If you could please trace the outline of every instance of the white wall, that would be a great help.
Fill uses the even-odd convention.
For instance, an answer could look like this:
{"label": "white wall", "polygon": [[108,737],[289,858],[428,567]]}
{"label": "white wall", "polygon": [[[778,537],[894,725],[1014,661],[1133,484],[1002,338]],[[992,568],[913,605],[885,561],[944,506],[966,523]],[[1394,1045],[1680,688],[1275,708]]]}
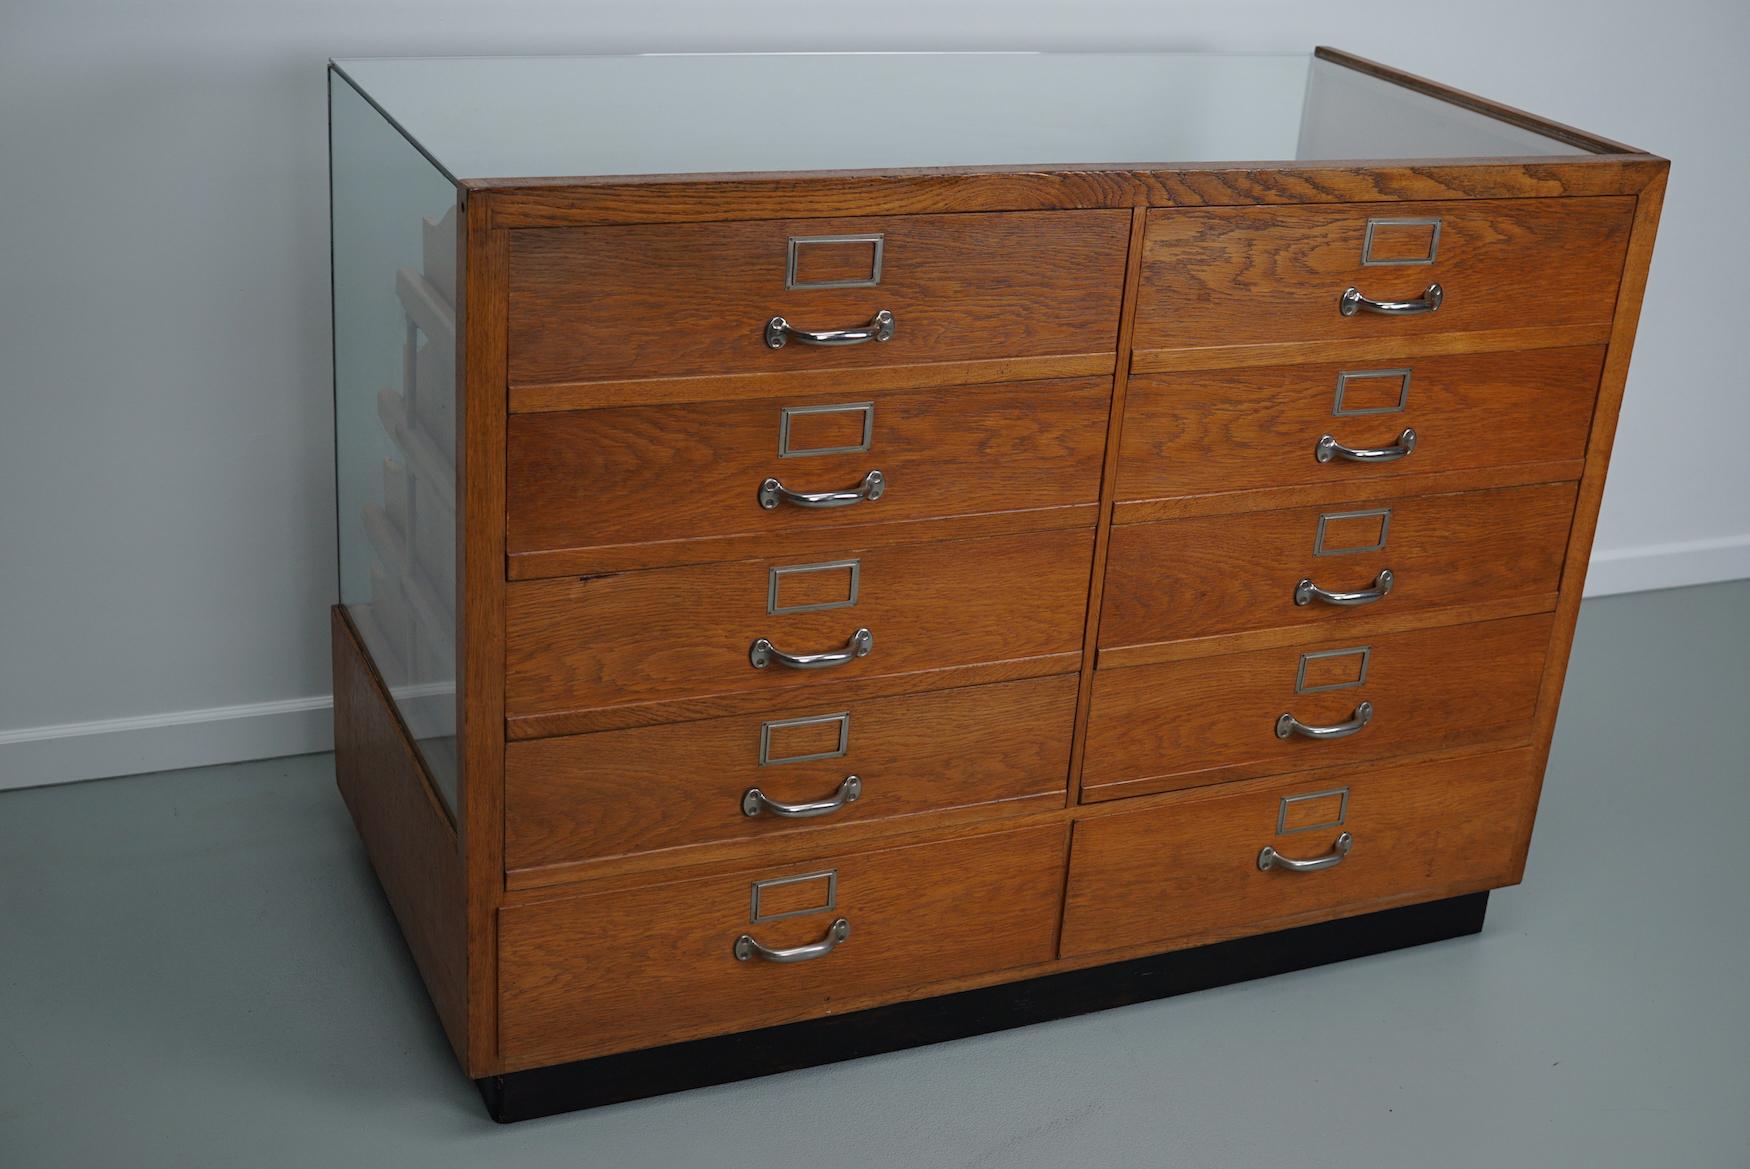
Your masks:
{"label": "white wall", "polygon": [[1593,591],[1623,591],[1750,575],[1750,397],[1742,346],[1750,279],[1750,102],[1742,88],[1750,45],[1750,6],[1739,0],[1478,0],[1446,5],[1244,0],[1204,3],[942,0],[585,3],[242,0],[7,0],[0,10],[0,564],[0,787],[323,748],[326,742],[327,608],[334,591],[328,338],[324,63],[328,56],[749,48],[1080,48],[1302,49],[1332,43],[1670,156],[1674,169],[1593,569]]}

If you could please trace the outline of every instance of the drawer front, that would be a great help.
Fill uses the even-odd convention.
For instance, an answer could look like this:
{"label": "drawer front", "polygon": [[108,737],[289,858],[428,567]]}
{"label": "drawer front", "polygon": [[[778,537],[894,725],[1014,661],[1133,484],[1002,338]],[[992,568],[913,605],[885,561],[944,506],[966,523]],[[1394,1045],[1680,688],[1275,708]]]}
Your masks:
{"label": "drawer front", "polygon": [[[709,540],[745,545],[869,524],[1044,509],[1085,508],[1089,525],[1098,497],[1111,382],[1108,377],[861,397],[797,396],[752,402],[630,407],[513,416],[508,433],[508,539],[511,552]],[[769,479],[791,493],[856,493],[841,506],[809,507],[765,487]],[[880,475],[879,492],[865,485],[872,472]]]}
{"label": "drawer front", "polygon": [[[525,1067],[692,1039],[702,1035],[768,1026],[893,1001],[935,983],[1049,961],[1054,955],[1065,864],[1066,827],[1046,826],[812,861],[802,864],[508,907],[499,912],[500,1045],[507,1065]],[[829,953],[789,964],[736,956],[738,938],[745,934],[767,948],[788,949],[823,942],[840,919],[850,931]]]}
{"label": "drawer front", "polygon": [[[508,374],[512,385],[886,367],[895,365],[1114,353],[1130,220],[1126,210],[1076,211],[706,223],[521,230],[510,234]],[[781,317],[798,329],[821,331],[867,326],[883,309],[892,315],[891,340],[819,347],[795,340],[773,349],[765,339],[771,318]],[[794,279],[789,274],[793,241],[797,256]],[[882,242],[877,274],[873,236]]]}
{"label": "drawer front", "polygon": [[[1343,624],[1434,609],[1542,598],[1553,608],[1576,496],[1576,484],[1555,484],[1114,526],[1099,635],[1101,648],[1140,646],[1267,629],[1305,627],[1312,636],[1338,636]],[[1321,601],[1303,582],[1332,593],[1378,592],[1383,573],[1390,572],[1389,591],[1358,605]]]}
{"label": "drawer front", "polygon": [[[1466,744],[1529,738],[1554,618],[1537,615],[1379,636],[1364,642],[1336,641],[1097,672],[1095,677],[1083,775],[1084,795],[1097,799],[1162,791]],[[1371,704],[1371,719],[1349,736],[1317,739],[1294,733],[1279,738],[1279,720],[1288,715],[1313,728],[1353,725],[1363,703]]]}
{"label": "drawer front", "polygon": [[[1009,663],[1005,676],[1036,676],[1078,669],[1093,543],[1091,530],[1067,530],[980,539],[871,548],[799,563],[776,558],[511,584],[508,592],[507,709],[511,717],[645,706],[580,730],[730,712],[707,703],[677,710],[673,703],[740,695],[753,699],[735,710],[765,709],[777,693],[802,695],[851,682],[935,673],[937,687],[1000,678],[950,676],[963,667]],[[809,655],[839,653],[843,663],[822,668],[787,668],[778,655]],[[763,669],[753,666],[755,642],[769,642]],[[860,630],[868,631],[867,654],[851,657]]]}
{"label": "drawer front", "polygon": [[[514,870],[712,842],[746,841],[886,818],[999,802],[1022,806],[1041,800],[1060,808],[1065,792],[1077,689],[1075,674],[818,707],[796,700],[757,714],[507,744],[505,863]],[[835,804],[836,808],[807,816],[794,815],[799,805]]]}
{"label": "drawer front", "polygon": [[[1199,791],[1169,805],[1080,821],[1074,831],[1062,942],[1064,957],[1151,944],[1167,949],[1207,943],[1256,932],[1508,884],[1517,880],[1517,855],[1531,828],[1536,792],[1535,753],[1524,749],[1439,762],[1297,776]],[[1265,847],[1292,861],[1338,856],[1337,839],[1348,833],[1348,850],[1334,866],[1312,871],[1259,867]]]}
{"label": "drawer front", "polygon": [[[1128,383],[1117,491],[1122,520],[1122,502],[1282,488],[1337,498],[1357,484],[1422,475],[1512,467],[1572,463],[1568,477],[1576,477],[1585,449],[1604,351],[1600,346],[1550,350],[1248,368],[1137,376]],[[1415,432],[1410,454],[1390,460],[1357,461],[1337,453],[1336,445],[1358,452],[1402,449],[1405,429]]]}
{"label": "drawer front", "polygon": [[[1635,200],[1613,197],[1465,201],[1379,205],[1314,205],[1155,210],[1149,214],[1134,344],[1140,350],[1387,338],[1532,326],[1605,325],[1611,320]],[[1415,315],[1342,314],[1339,301],[1350,287],[1374,301],[1416,301],[1436,282],[1445,294],[1437,311]]]}

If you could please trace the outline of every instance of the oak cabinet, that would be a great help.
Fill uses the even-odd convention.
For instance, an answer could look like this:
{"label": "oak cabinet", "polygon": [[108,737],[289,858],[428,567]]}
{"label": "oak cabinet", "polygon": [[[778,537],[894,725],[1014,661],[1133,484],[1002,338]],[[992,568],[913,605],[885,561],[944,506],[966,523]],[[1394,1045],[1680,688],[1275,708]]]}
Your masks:
{"label": "oak cabinet", "polygon": [[1479,929],[1488,891],[1521,879],[1667,174],[1661,158],[1330,49],[1308,55],[824,54],[342,61],[330,68],[339,591],[333,617],[338,783],[460,1061],[504,1120],[925,1043]]}

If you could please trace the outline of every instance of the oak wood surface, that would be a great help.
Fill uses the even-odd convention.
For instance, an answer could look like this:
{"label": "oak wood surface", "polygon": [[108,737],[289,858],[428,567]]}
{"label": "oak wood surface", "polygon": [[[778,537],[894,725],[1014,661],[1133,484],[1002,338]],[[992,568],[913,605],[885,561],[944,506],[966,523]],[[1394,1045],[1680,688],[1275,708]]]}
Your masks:
{"label": "oak wood surface", "polygon": [[1118,467],[1136,301],[1147,215],[1141,208],[1133,209],[1127,249],[1124,287],[1120,310],[1118,357],[1108,418],[1101,471],[1099,521],[1096,531],[1082,647],[1081,673],[1076,706],[1070,782],[1073,803],[1080,779],[1101,612],[1112,525],[1112,500]]}
{"label": "oak wood surface", "polygon": [[[842,553],[848,541],[863,549],[926,542],[939,542],[1053,529],[1093,530],[1098,516],[1097,501],[1036,508],[970,513],[818,528],[794,526],[770,543],[735,532],[699,536],[691,539],[543,549],[510,554],[506,571],[510,580],[531,580],[561,576],[591,576],[642,569],[746,558],[764,552],[780,554],[796,562],[832,559]],[[1570,468],[1557,468],[1578,475],[1578,461]]]}
{"label": "oak wood surface", "polygon": [[340,605],[331,609],[331,643],[334,690],[335,771],[338,787],[434,1005],[451,1046],[465,1065],[469,1060],[468,935],[461,846],[453,823],[354,627]]}
{"label": "oak wood surface", "polygon": [[[1436,608],[1370,609],[1364,612],[1351,612],[1334,628],[1350,639],[1361,643],[1388,634],[1552,612],[1556,608],[1558,593],[1550,591],[1539,593],[1518,593]],[[1310,636],[1326,636],[1316,627],[1285,625],[1234,633],[1219,633],[1158,642],[1100,648],[1097,654],[1098,667],[1109,669],[1222,656],[1236,653],[1300,646]]]}
{"label": "oak wood surface", "polygon": [[[1393,338],[1536,325],[1598,324],[1610,321],[1634,202],[1625,196],[1581,199],[1406,203],[1389,208],[1309,206],[1155,210],[1150,215],[1134,345],[1139,349],[1170,349],[1220,345]],[[1442,225],[1435,262],[1423,265],[1363,266],[1363,248],[1370,218],[1439,218]],[[1433,282],[1441,283],[1446,297],[1438,311],[1414,316],[1340,315],[1339,297],[1351,285],[1375,300],[1414,300]]]}
{"label": "oak wood surface", "polygon": [[[802,864],[725,873],[700,880],[506,907],[501,913],[502,1057],[507,1068],[525,1067],[847,1011],[912,996],[933,983],[1052,959],[1065,872],[1064,826],[1051,825],[934,844],[844,855],[822,854]],[[780,920],[750,922],[752,884],[826,871],[836,873],[836,901]],[[732,945],[744,931],[772,948],[818,942],[838,916],[850,921],[851,932],[836,950],[816,960],[786,965],[734,959]]]}
{"label": "oak wood surface", "polygon": [[[1093,536],[1087,529],[858,550],[849,546],[831,562],[855,561],[859,570],[855,605],[768,614],[772,570],[802,567],[778,558],[516,583],[509,587],[507,703],[511,717],[636,706],[654,702],[692,702],[693,718],[722,712],[707,701],[717,695],[764,696],[756,709],[769,706],[773,695],[792,694],[799,699],[830,684],[1063,654],[1069,660],[1054,672],[1072,672],[1080,654]],[[841,649],[860,627],[873,632],[873,652],[842,666],[817,671],[750,666],[749,647],[762,636],[792,655]],[[819,574],[844,600],[847,570]],[[619,725],[648,721],[634,714]]]}
{"label": "oak wood surface", "polygon": [[[1343,498],[1358,483],[1379,483],[1415,476],[1511,466],[1534,468],[1556,461],[1579,463],[1584,453],[1604,351],[1600,346],[1513,353],[1388,359],[1357,364],[1339,362],[1137,376],[1131,380],[1126,398],[1123,449],[1115,494],[1121,502],[1252,490],[1287,489],[1306,501]],[[1354,448],[1393,446],[1407,427],[1417,432],[1414,453],[1390,463],[1318,462],[1314,450],[1324,434]],[[1343,383],[1341,416],[1337,400],[1339,380]]]}
{"label": "oak wood surface", "polygon": [[459,782],[468,932],[469,1043],[465,1069],[475,1078],[497,1071],[497,906],[503,891],[503,762],[505,615],[505,303],[508,232],[491,227],[490,195],[469,194],[463,207],[457,245],[459,281],[457,368],[461,371],[456,445],[458,619],[457,624]]}
{"label": "oak wood surface", "polygon": [[[1148,942],[1165,949],[1245,935],[1332,912],[1360,913],[1408,895],[1436,896],[1453,887],[1511,883],[1516,851],[1531,829],[1534,752],[1522,749],[1437,764],[1373,768],[1339,777],[1293,775],[1262,785],[1201,789],[1166,807],[1079,822],[1074,829],[1061,952],[1074,957]],[[1295,860],[1327,855],[1340,832],[1352,835],[1353,847],[1336,867],[1314,872],[1261,871],[1257,859],[1266,845]],[[1285,801],[1332,790],[1340,784],[1348,799],[1316,798],[1316,811],[1289,822],[1300,830],[1278,833]],[[1341,823],[1330,823],[1335,806],[1344,809]]]}
{"label": "oak wood surface", "polygon": [[[1558,482],[1488,491],[1366,501],[1337,501],[1310,507],[1119,525],[1113,529],[1099,639],[1102,650],[1274,628],[1305,627],[1308,637],[1340,637],[1349,623],[1383,615],[1554,593],[1559,583],[1576,488]],[[1383,598],[1358,607],[1295,603],[1296,586],[1304,578],[1331,592],[1373,588],[1381,571],[1393,572],[1392,588]],[[1382,549],[1332,554],[1330,549],[1370,544],[1380,530],[1386,535]],[[1322,524],[1327,554],[1317,555],[1316,542]]]}
{"label": "oak wood surface", "polygon": [[1516,326],[1447,333],[1433,332],[1399,336],[1381,333],[1318,341],[1214,343],[1185,348],[1137,350],[1132,354],[1132,373],[1153,373],[1331,362],[1347,366],[1472,353],[1497,353],[1605,344],[1611,331],[1608,320],[1577,324]]}
{"label": "oak wood surface", "polygon": [[[1531,734],[1552,619],[1544,614],[1380,635],[1365,641],[1310,636],[1300,645],[1096,672],[1082,781],[1083,799],[1106,799],[1380,758],[1397,753],[1487,742],[1524,742]],[[1350,720],[1363,700],[1373,703],[1372,721],[1351,737],[1318,741],[1297,736],[1280,740],[1274,730],[1279,715],[1290,713],[1307,725],[1336,725]],[[1357,653],[1313,657],[1305,662],[1307,687],[1330,687],[1316,692],[1296,692],[1304,657],[1336,650]],[[1359,649],[1369,650],[1363,675]]]}
{"label": "oak wood surface", "polygon": [[[926,362],[1086,354],[1114,349],[1129,214],[1113,211],[794,220],[518,231],[511,240],[509,375],[512,385],[736,373],[818,372]],[[878,232],[885,236],[883,269],[876,288],[785,288],[787,242],[790,237]],[[883,308],[893,313],[896,325],[890,342],[816,348],[793,340],[781,349],[769,349],[762,334],[770,317],[782,316],[799,329],[821,330],[862,326]]]}
{"label": "oak wood surface", "polygon": [[[988,522],[998,513],[1032,513],[1009,517],[1018,526],[1063,526],[1057,509],[1082,508],[1081,524],[1093,525],[1111,386],[1109,378],[868,395],[812,394],[745,402],[620,408],[514,416],[509,423],[508,539],[511,553],[562,552],[567,571],[589,572],[600,559],[617,566],[635,556],[650,565],[774,553],[802,540],[817,547],[823,538],[858,541],[869,527],[951,517]],[[885,477],[882,496],[840,508],[761,507],[757,493],[768,476],[803,493],[853,489],[874,469]],[[790,455],[781,455],[780,437],[787,417]],[[817,449],[867,446],[864,450],[818,453]],[[561,556],[540,558],[550,569]]]}
{"label": "oak wood surface", "polygon": [[[513,870],[715,842],[758,841],[798,834],[834,839],[844,825],[1003,801],[1063,806],[1077,688],[1074,675],[1062,676],[819,707],[788,699],[759,714],[512,743],[506,761],[506,863]],[[834,813],[809,820],[743,815],[742,795],[755,787],[774,800],[797,804],[831,797],[849,774],[861,780],[861,797]]]}
{"label": "oak wood surface", "polygon": [[1345,160],[1301,163],[1265,160],[1194,165],[1017,167],[924,168],[907,170],[631,176],[602,178],[466,179],[462,186],[494,194],[494,226],[514,229],[632,223],[681,223],[745,219],[984,212],[1147,206],[1236,206],[1313,203],[1378,203],[1438,199],[1550,198],[1635,194],[1662,173],[1666,161],[1650,154],[1574,155],[1574,157],[1434,158],[1407,161]]}
{"label": "oak wood surface", "polygon": [[[508,390],[511,413],[534,413],[625,406],[758,400],[780,395],[874,395],[897,390],[951,388],[980,384],[1095,376],[1109,379],[1115,366],[1115,353],[1109,349],[1101,352],[1027,357],[999,357],[973,360],[916,362],[859,368],[716,373],[657,379],[633,377],[617,379],[514,385]],[[1603,328],[1596,339],[1603,340]]]}

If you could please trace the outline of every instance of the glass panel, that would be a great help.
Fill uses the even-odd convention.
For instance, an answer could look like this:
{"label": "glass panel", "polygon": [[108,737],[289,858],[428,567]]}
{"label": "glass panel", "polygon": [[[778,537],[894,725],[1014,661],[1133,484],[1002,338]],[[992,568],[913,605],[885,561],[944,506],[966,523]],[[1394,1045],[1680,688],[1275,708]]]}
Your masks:
{"label": "glass panel", "polygon": [[1328,61],[1312,61],[1296,158],[1306,160],[1519,156],[1586,153],[1571,145]]}
{"label": "glass panel", "polygon": [[455,177],[480,178],[997,165],[1128,164],[1584,153],[1576,148],[1303,54],[781,53],[516,58],[372,59],[337,62]]}
{"label": "glass panel", "polygon": [[331,168],[337,500],[340,595],[452,812],[456,806],[456,428],[455,323],[457,244],[457,188],[340,76],[331,72]]}

